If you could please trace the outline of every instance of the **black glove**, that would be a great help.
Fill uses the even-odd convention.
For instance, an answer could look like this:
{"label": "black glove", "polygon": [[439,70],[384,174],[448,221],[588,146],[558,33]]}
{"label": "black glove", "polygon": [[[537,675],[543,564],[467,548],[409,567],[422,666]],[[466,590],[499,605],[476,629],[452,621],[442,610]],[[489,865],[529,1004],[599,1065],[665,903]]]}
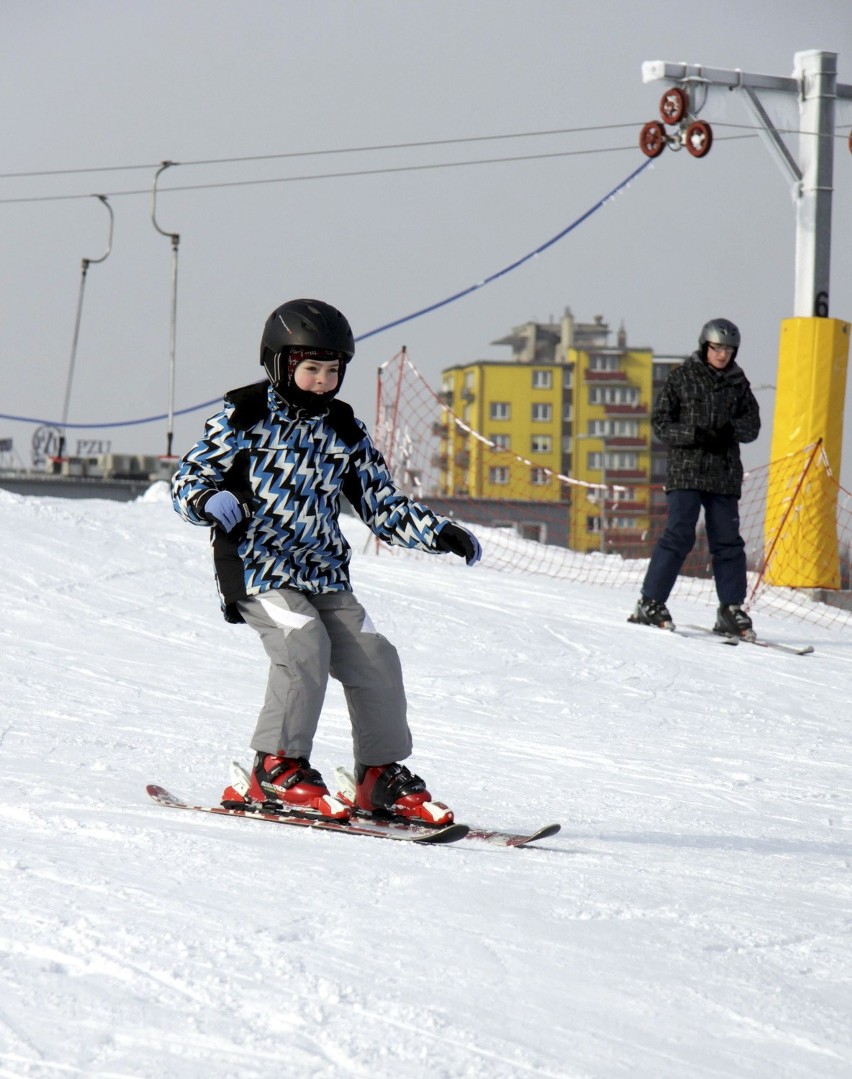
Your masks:
{"label": "black glove", "polygon": [[480,544],[474,535],[466,529],[450,521],[445,521],[438,529],[435,536],[435,548],[443,552],[448,552],[464,558],[468,566],[472,566],[480,559],[482,553]]}
{"label": "black glove", "polygon": [[709,452],[719,454],[723,453],[736,441],[734,429],[732,422],[727,422],[719,428],[711,429],[696,426],[695,433],[695,445]]}
{"label": "black glove", "polygon": [[736,436],[734,427],[732,423],[728,421],[716,430],[717,442],[720,448],[726,449],[736,443]]}

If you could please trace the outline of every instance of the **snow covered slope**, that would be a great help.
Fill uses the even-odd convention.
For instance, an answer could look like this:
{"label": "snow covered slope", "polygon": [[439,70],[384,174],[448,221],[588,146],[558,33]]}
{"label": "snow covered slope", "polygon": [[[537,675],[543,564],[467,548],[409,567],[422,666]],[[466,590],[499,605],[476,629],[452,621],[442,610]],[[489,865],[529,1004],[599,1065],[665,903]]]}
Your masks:
{"label": "snow covered slope", "polygon": [[[265,660],[255,635],[220,619],[204,532],[181,523],[158,485],[136,503],[23,498],[1,491],[0,758],[2,765],[0,1076],[195,1079],[359,1076],[418,1079],[808,1077],[847,1079],[852,1073],[852,837],[852,635],[756,618],[758,631],[785,641],[812,640],[817,653],[805,658],[684,638],[626,624],[634,593],[505,575],[481,565],[374,549],[361,525],[351,522],[356,593],[402,654],[415,739],[414,767],[465,822],[523,828],[561,819],[564,831],[538,849],[424,848],[164,810],[146,799],[151,780],[198,800],[217,801],[231,756],[250,762],[248,742],[265,683]],[[330,778],[334,764],[351,762],[343,693],[334,684],[312,761]],[[710,609],[672,604],[681,622],[709,621]]]}

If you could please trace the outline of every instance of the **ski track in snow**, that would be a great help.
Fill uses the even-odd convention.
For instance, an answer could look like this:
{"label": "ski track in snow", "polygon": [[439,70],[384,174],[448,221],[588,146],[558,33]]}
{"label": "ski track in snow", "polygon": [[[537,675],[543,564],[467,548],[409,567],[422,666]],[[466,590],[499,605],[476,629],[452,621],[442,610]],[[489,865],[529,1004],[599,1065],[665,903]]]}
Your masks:
{"label": "ski track in snow", "polygon": [[[757,628],[778,639],[815,641],[816,655],[798,657],[683,638],[625,624],[632,593],[501,573],[482,566],[373,548],[359,522],[350,521],[355,592],[402,655],[415,743],[412,765],[468,823],[523,829],[560,819],[563,831],[530,851],[400,845],[165,810],[145,798],[152,780],[196,801],[218,801],[232,756],[249,763],[248,742],[265,684],[265,661],[255,635],[220,619],[204,531],[180,523],[159,484],[135,503],[23,498],[1,491],[3,579],[0,723],[3,916],[0,928],[0,1079],[340,1077],[634,1079],[847,1079],[852,1073],[852,814],[849,712],[852,635],[761,617]],[[327,775],[351,758],[344,695],[333,683],[312,759]],[[706,623],[710,610],[674,600],[678,619]]]}

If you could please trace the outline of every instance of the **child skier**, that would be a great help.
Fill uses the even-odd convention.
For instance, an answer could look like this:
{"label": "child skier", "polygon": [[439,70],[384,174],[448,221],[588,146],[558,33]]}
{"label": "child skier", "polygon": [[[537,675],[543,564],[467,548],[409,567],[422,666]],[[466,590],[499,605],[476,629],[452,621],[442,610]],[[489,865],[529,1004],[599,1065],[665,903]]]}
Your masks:
{"label": "child skier", "polygon": [[[185,521],[210,527],[216,578],[225,619],[245,623],[258,633],[270,661],[267,690],[250,746],[256,751],[246,798],[309,816],[344,820],[352,810],[437,824],[451,822],[454,814],[444,805],[433,801],[423,781],[400,763],[413,749],[398,652],[374,627],[352,590],[349,577],[350,549],[339,527],[340,500],[344,496],[371,530],[387,543],[428,551],[451,552],[472,565],[482,556],[474,534],[408,497],[396,487],[385,462],[350,406],[336,399],[355,346],[349,322],[336,308],[318,300],[298,299],[280,305],[265,322],[259,358],[268,379],[226,393],[223,409],[207,421],[204,437],[183,457],[172,483],[173,506]],[[343,684],[352,728],[356,788],[353,806],[332,795],[309,759],[330,674]]]}
{"label": "child skier", "polygon": [[701,328],[698,348],[683,364],[671,370],[655,404],[651,420],[655,436],[667,446],[666,502],[667,516],[665,529],[653,549],[637,606],[627,621],[668,629],[675,627],[666,603],[684,563],[694,545],[699,514],[702,510],[719,604],[714,632],[724,636],[755,638],[751,618],[742,607],[747,591],[747,562],[744,541],[740,533],[739,506],[743,477],[740,444],[755,441],[760,431],[760,409],[743,369],[735,361],[741,344],[740,329],[726,318],[713,318]]}

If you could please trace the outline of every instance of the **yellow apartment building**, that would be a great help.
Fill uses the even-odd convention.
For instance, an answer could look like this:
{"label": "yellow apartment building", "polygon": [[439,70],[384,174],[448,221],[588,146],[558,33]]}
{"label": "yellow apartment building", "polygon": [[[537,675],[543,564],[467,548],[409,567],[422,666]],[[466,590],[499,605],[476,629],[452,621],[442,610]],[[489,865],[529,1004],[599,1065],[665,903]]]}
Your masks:
{"label": "yellow apartment building", "polygon": [[671,366],[685,357],[655,357],[650,347],[629,347],[623,326],[610,344],[611,331],[600,315],[592,323],[577,323],[568,309],[559,322],[526,323],[492,344],[509,346],[513,353],[508,361],[480,360],[443,370],[440,396],[446,408],[440,426],[440,495],[465,502],[481,523],[519,523],[523,534],[581,551],[597,550],[627,554],[641,546],[649,531],[652,505],[663,500],[664,448],[654,441],[650,420],[654,397]]}

